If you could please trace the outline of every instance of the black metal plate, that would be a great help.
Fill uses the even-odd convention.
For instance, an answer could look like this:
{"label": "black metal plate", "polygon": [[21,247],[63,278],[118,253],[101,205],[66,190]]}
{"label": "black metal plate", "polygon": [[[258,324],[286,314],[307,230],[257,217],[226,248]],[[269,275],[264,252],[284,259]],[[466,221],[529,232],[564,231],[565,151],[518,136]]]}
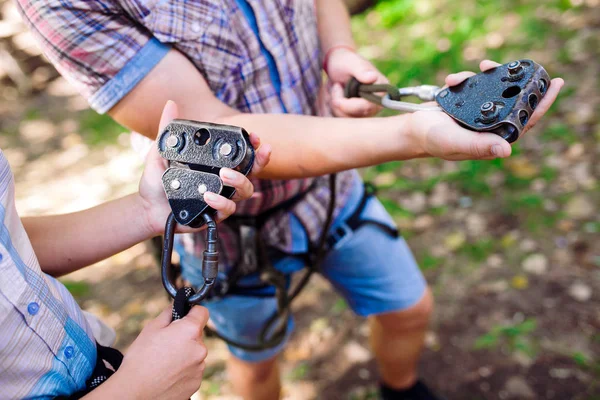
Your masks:
{"label": "black metal plate", "polygon": [[[194,169],[220,168],[225,167],[235,169],[245,174],[249,173],[254,160],[254,150],[250,142],[248,133],[242,128],[229,125],[206,123],[188,120],[174,120],[167,126],[158,139],[158,149],[162,157],[170,161],[175,161],[187,164]],[[226,154],[220,151],[223,145],[230,146],[230,152]]]}
{"label": "black metal plate", "polygon": [[205,185],[207,191],[221,194],[223,187],[223,183],[218,175],[205,172],[181,168],[168,168],[162,176],[163,186],[176,220],[180,224],[194,226],[197,222],[200,226],[203,220],[198,217],[204,212],[208,210],[215,211],[207,205],[203,200],[203,195],[199,190],[200,185]]}
{"label": "black metal plate", "polygon": [[[495,132],[510,142],[515,142],[529,120],[535,108],[546,93],[550,83],[550,78],[543,67],[529,59],[517,60],[523,68],[517,73],[511,73],[509,66],[515,62],[508,63],[478,74],[465,80],[461,84],[442,90],[436,97],[436,101],[445,112],[466,128],[477,131]],[[486,115],[482,114],[482,106],[488,102],[492,102],[495,111]]]}

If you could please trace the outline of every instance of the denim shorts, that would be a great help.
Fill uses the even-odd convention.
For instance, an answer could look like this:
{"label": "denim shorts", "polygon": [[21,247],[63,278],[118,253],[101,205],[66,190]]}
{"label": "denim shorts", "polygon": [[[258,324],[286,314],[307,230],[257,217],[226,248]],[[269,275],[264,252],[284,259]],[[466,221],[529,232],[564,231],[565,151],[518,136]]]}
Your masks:
{"label": "denim shorts", "polygon": [[[365,224],[354,231],[346,229],[346,233],[327,254],[322,263],[320,272],[347,302],[350,308],[360,316],[368,316],[407,309],[417,303],[425,293],[426,282],[405,240],[401,237],[393,237],[375,224]],[[211,320],[221,334],[238,342],[255,344],[265,323],[276,311],[276,299],[272,297],[258,297],[234,295],[228,295],[222,298],[215,299],[202,303],[209,309]],[[262,351],[247,351],[229,345],[230,352],[237,358],[250,362],[259,362],[273,357],[283,349],[294,327],[293,317],[289,318],[287,336],[277,347]],[[352,215],[360,203],[363,193],[363,183],[358,179],[347,203],[333,222],[331,231],[345,228],[345,220]],[[372,196],[366,204],[360,216],[395,228],[394,221],[376,197]],[[180,254],[183,276],[193,284],[201,277],[199,269],[200,261],[189,254],[182,254],[183,249],[176,245],[176,250]],[[304,264],[300,257],[284,256],[273,261],[273,265],[279,270],[287,273],[301,270]],[[294,247],[299,249],[307,247],[306,233],[297,219],[292,217],[291,225]]]}

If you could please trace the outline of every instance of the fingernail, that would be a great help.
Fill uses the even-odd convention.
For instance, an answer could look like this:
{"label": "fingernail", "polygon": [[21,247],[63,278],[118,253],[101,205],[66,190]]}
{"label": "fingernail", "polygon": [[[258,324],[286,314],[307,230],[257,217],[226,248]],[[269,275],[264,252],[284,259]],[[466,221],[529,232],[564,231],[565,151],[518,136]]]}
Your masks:
{"label": "fingernail", "polygon": [[221,197],[216,194],[212,192],[205,192],[204,195],[204,199],[211,202],[216,203],[220,203],[221,199]]}
{"label": "fingernail", "polygon": [[491,154],[497,157],[501,155],[502,147],[499,145],[493,145],[491,148]]}
{"label": "fingernail", "polygon": [[226,168],[224,168],[222,169],[223,177],[224,178],[231,181],[235,181],[237,177],[237,175],[233,170]]}

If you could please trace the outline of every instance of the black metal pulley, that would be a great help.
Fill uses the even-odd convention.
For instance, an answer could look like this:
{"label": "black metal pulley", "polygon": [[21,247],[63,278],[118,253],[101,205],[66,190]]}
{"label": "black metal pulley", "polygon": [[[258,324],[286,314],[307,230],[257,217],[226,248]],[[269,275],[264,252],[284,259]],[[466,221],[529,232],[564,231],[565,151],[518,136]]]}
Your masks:
{"label": "black metal pulley", "polygon": [[[429,111],[443,111],[457,121],[461,126],[474,131],[495,133],[511,143],[517,140],[537,106],[546,93],[550,85],[550,77],[542,66],[529,59],[523,59],[504,64],[468,78],[458,85],[446,88],[428,85],[403,88],[398,88],[388,84],[361,84],[354,77],[346,84],[345,97],[361,97],[390,109],[407,112],[424,110]],[[400,99],[408,96],[415,96],[424,101],[435,101],[438,105],[425,105],[400,101]],[[376,94],[386,92],[381,97]]]}

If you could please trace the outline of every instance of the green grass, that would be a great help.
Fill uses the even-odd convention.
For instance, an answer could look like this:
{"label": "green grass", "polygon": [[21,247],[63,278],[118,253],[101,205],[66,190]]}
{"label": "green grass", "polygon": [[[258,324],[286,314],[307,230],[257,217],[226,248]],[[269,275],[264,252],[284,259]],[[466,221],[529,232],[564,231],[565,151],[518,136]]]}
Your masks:
{"label": "green grass", "polygon": [[84,296],[89,293],[90,288],[89,284],[85,282],[67,281],[61,281],[72,295],[75,297],[80,297]]}
{"label": "green grass", "polygon": [[531,337],[537,328],[535,319],[529,318],[518,324],[510,325],[497,326],[493,328],[487,333],[477,338],[474,344],[474,349],[488,349],[495,348],[503,344],[507,345],[510,351],[515,352],[521,352],[531,357],[535,356],[536,350]]}
{"label": "green grass", "polygon": [[80,120],[80,129],[82,137],[86,143],[92,146],[111,144],[116,143],[118,136],[126,130],[107,115],[101,115],[91,110],[86,110]]}

